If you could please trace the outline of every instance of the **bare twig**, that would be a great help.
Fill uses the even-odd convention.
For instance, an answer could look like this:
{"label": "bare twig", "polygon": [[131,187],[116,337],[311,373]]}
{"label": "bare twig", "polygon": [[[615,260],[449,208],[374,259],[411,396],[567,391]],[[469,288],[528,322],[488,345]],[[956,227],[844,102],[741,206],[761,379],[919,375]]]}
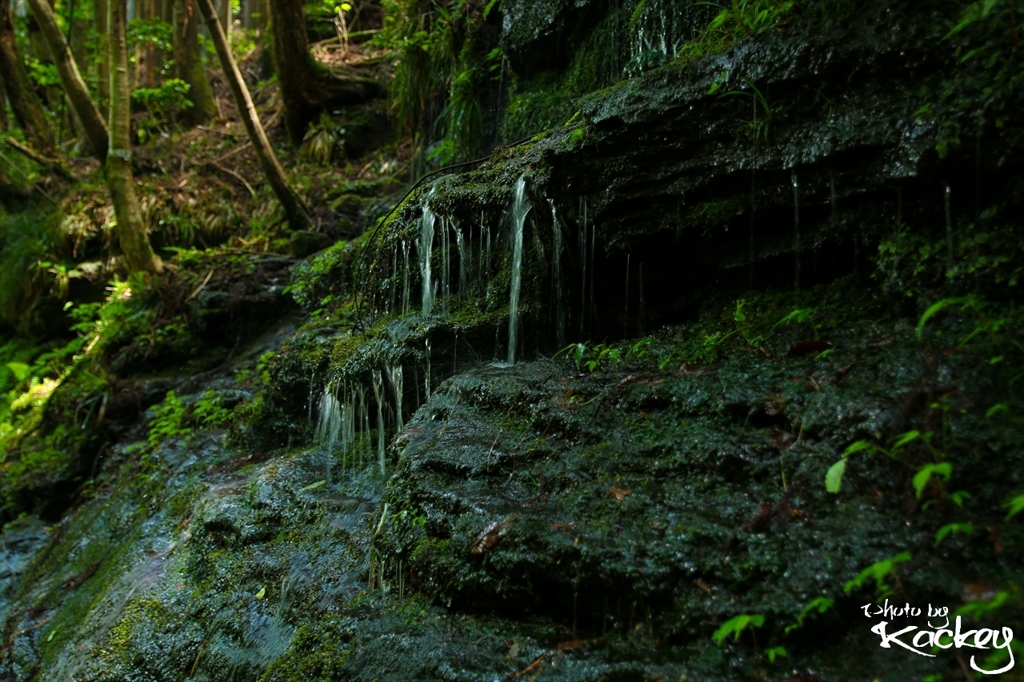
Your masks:
{"label": "bare twig", "polygon": [[216,159],[211,163],[219,163],[239,153],[252,146],[251,142],[247,142],[237,147],[231,151]]}
{"label": "bare twig", "polygon": [[234,171],[220,165],[212,161],[208,161],[193,165],[203,165],[212,167],[220,171],[233,177],[243,184],[250,193],[255,199],[256,193],[254,189],[241,175]]}
{"label": "bare twig", "polygon": [[186,300],[186,302],[196,297],[208,283],[214,273],[214,268],[211,268],[207,275],[203,281],[191,294]]}
{"label": "bare twig", "polygon": [[31,182],[33,188],[40,192],[44,197],[54,204],[58,203],[54,197],[53,197],[38,183],[31,181],[27,174],[10,160],[7,156],[0,152],[0,158],[7,162],[9,166]]}

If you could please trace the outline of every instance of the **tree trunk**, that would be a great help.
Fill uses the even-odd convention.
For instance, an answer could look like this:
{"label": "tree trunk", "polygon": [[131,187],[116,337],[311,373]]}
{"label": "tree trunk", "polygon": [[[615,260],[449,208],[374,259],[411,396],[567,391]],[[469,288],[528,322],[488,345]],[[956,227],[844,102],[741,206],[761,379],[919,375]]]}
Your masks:
{"label": "tree trunk", "polygon": [[34,15],[54,57],[64,90],[84,131],[92,150],[100,157],[101,161],[105,159],[108,146],[108,132],[100,113],[90,95],[69,47],[58,25],[56,17],[47,0],[29,0],[29,4]]}
{"label": "tree trunk", "polygon": [[301,142],[309,122],[329,105],[338,106],[361,103],[379,94],[377,82],[365,79],[342,79],[319,64],[310,56],[302,0],[269,0],[272,55],[284,106],[284,118],[291,140],[297,144]]}
{"label": "tree trunk", "polygon": [[108,0],[94,0],[94,12],[98,54],[97,67],[98,82],[97,91],[98,107],[101,113],[105,118],[109,117],[109,96],[110,84],[109,61],[109,52],[107,44],[108,24]]}
{"label": "tree trunk", "polygon": [[57,157],[57,152],[53,134],[47,121],[41,104],[35,94],[18,53],[9,0],[0,0],[0,75],[3,79],[7,97],[15,116],[27,139],[40,151],[49,156]]}
{"label": "tree trunk", "polygon": [[309,219],[297,198],[288,185],[283,172],[259,119],[248,90],[229,48],[226,37],[218,19],[212,0],[196,0],[203,15],[242,119],[262,170],[283,208],[290,227],[294,230],[304,229],[309,223]]}
{"label": "tree trunk", "polygon": [[206,123],[217,115],[217,108],[209,81],[204,68],[198,37],[199,18],[195,0],[174,0],[174,59],[177,76],[190,85],[188,97],[193,103],[193,107],[187,110],[186,114],[191,124],[197,125]]}
{"label": "tree trunk", "polygon": [[130,161],[130,98],[126,36],[126,0],[110,0],[108,7],[108,52],[111,69],[109,130],[109,151],[107,157],[107,182],[116,214],[118,235],[130,272],[158,272],[162,271],[162,262],[153,252],[142,217],[134,187]]}

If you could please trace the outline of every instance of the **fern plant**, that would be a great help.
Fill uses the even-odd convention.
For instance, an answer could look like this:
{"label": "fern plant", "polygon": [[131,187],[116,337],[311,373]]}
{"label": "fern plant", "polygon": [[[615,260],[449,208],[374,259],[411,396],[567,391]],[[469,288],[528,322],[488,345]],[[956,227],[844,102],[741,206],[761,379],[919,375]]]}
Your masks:
{"label": "fern plant", "polygon": [[318,121],[310,126],[305,135],[300,150],[300,155],[322,165],[329,165],[334,159],[344,156],[344,145],[346,129],[333,120],[329,114],[323,112]]}

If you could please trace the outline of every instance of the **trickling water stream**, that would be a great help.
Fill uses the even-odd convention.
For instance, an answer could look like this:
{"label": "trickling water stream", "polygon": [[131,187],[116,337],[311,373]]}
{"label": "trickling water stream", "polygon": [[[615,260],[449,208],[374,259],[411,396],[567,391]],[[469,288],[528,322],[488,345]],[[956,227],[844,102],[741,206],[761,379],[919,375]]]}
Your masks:
{"label": "trickling water stream", "polygon": [[382,475],[386,473],[385,458],[385,430],[383,406],[384,398],[383,380],[381,371],[376,369],[371,372],[372,380],[372,386],[377,409],[377,447],[379,464]]}
{"label": "trickling water stream", "polygon": [[468,290],[468,279],[467,274],[468,262],[467,258],[468,254],[463,236],[461,230],[457,229],[455,231],[457,249],[459,260],[459,293],[460,297],[465,297]]}
{"label": "trickling water stream", "polygon": [[403,280],[402,303],[402,314],[407,315],[410,311],[410,285],[409,262],[409,242],[402,240],[403,260]]}
{"label": "trickling water stream", "polygon": [[434,289],[432,281],[431,262],[434,234],[435,216],[429,205],[429,201],[435,191],[432,189],[423,205],[423,211],[421,222],[420,240],[418,249],[420,264],[422,287],[422,315],[429,315],[433,311],[434,301]]}
{"label": "trickling water stream", "polygon": [[514,365],[518,338],[519,314],[518,308],[520,296],[523,252],[523,231],[526,216],[532,207],[525,195],[526,177],[521,175],[516,184],[512,213],[512,225],[513,255],[511,275],[510,300],[509,310],[508,363]]}
{"label": "trickling water stream", "polygon": [[400,432],[404,429],[403,404],[404,389],[403,368],[400,364],[388,367],[388,376],[394,393],[395,401],[396,431]]}
{"label": "trickling water stream", "polygon": [[566,317],[565,304],[563,300],[563,285],[561,275],[561,262],[563,246],[562,231],[554,201],[549,199],[551,209],[553,237],[552,272],[552,284],[554,291],[554,303],[556,327],[556,343],[559,348],[565,346],[566,324]]}

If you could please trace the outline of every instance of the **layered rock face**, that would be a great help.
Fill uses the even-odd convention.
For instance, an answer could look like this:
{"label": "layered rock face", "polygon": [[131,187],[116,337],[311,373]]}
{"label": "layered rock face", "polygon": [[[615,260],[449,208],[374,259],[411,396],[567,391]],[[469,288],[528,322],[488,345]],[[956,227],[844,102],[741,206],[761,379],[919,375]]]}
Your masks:
{"label": "layered rock face", "polygon": [[[247,343],[203,375],[174,383],[178,395],[120,434],[86,498],[48,530],[28,520],[6,526],[0,614],[6,624],[0,671],[15,680],[442,679],[914,679],[963,673],[956,651],[928,657],[882,647],[862,606],[877,600],[947,608],[988,627],[1020,627],[1024,531],[1014,510],[1023,488],[1020,386],[1021,142],[1014,34],[1001,20],[980,15],[953,33],[966,8],[937,2],[808,3],[722,52],[675,58],[716,14],[700,3],[505,2],[500,41],[522,97],[589,66],[603,87],[551,109],[564,116],[545,133],[499,150],[477,169],[424,182],[363,242],[339,243],[295,268],[289,290],[311,319],[291,309],[260,325],[259,297],[248,310]],[[227,429],[211,418],[217,394],[247,407]],[[196,433],[152,438],[176,411],[193,416]],[[229,308],[224,294],[209,292],[208,326]],[[977,658],[986,671],[1006,665],[1005,647]]]}

